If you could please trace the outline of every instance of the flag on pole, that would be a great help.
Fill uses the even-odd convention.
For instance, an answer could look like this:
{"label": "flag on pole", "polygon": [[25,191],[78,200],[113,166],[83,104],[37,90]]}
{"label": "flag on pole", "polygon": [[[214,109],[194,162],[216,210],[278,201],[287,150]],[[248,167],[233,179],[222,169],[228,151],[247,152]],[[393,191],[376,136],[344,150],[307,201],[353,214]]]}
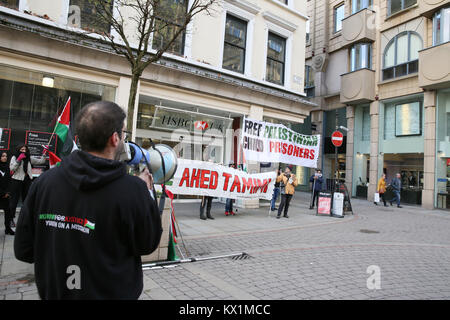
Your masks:
{"label": "flag on pole", "polygon": [[58,118],[54,131],[57,135],[63,144],[65,143],[69,129],[70,123],[70,110],[71,98],[69,97],[64,108],[62,112]]}
{"label": "flag on pole", "polygon": [[56,166],[59,166],[61,161],[61,159],[55,154],[49,150],[47,145],[42,145],[44,152],[43,150],[44,155],[46,153],[48,153],[49,157],[49,163],[50,169]]}

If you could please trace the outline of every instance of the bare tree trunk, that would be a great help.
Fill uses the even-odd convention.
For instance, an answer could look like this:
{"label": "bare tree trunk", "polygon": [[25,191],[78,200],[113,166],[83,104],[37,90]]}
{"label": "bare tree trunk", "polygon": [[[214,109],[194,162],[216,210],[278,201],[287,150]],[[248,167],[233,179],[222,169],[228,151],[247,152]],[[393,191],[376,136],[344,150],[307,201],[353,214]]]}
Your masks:
{"label": "bare tree trunk", "polygon": [[133,124],[133,120],[135,104],[137,96],[138,85],[141,75],[141,73],[133,73],[132,78],[132,80],[130,88],[130,93],[128,103],[127,127],[128,132],[129,131],[133,131],[134,132]]}

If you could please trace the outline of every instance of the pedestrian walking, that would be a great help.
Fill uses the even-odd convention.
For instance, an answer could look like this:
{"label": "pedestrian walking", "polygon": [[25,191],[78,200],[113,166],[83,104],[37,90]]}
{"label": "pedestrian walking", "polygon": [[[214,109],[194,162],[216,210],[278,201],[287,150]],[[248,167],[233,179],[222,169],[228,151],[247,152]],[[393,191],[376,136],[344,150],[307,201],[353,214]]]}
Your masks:
{"label": "pedestrian walking", "polygon": [[[380,197],[383,201],[385,207],[387,207],[385,196],[386,188],[386,180],[385,182],[386,175],[383,173],[378,182],[377,187],[377,193],[379,193]],[[375,205],[379,205],[375,202],[374,201]]]}
{"label": "pedestrian walking", "polygon": [[105,101],[91,102],[80,110],[75,120],[75,127],[83,150],[75,150],[61,162],[61,165],[44,172],[31,186],[19,216],[14,243],[14,251],[17,259],[29,263],[34,263],[35,280],[40,298],[45,300],[64,299],[78,300],[93,299],[138,299],[143,289],[143,276],[141,256],[150,254],[158,247],[162,233],[160,212],[150,193],[153,188],[152,176],[146,167],[138,176],[128,175],[126,164],[118,160],[123,152],[126,132],[126,114],[117,104]]}
{"label": "pedestrian walking", "polygon": [[315,202],[318,207],[318,200],[320,191],[322,191],[323,185],[323,177],[321,169],[317,169],[314,175],[311,176],[309,181],[312,183],[312,201],[311,201],[309,209],[313,209],[314,208],[314,204]]}
{"label": "pedestrian walking", "polygon": [[292,174],[290,168],[286,166],[285,172],[279,175],[275,181],[280,182],[281,196],[281,201],[280,205],[278,209],[277,219],[279,219],[284,209],[284,215],[282,216],[289,219],[288,212],[290,202],[295,191],[295,187],[297,186],[298,182],[296,176]]}
{"label": "pedestrian walking", "polygon": [[10,199],[10,190],[9,190],[11,182],[10,169],[8,163],[8,156],[7,152],[2,152],[0,160],[0,209],[4,211],[4,215],[5,235],[14,235],[15,233],[11,226],[11,222],[12,218],[11,214],[9,201]]}
{"label": "pedestrian walking", "polygon": [[[276,201],[280,192],[280,182],[278,182],[276,181],[274,186],[273,195],[271,201],[271,211],[274,211],[278,209],[275,207]],[[280,169],[279,168],[277,171],[277,178],[281,173]]]}
{"label": "pedestrian walking", "polygon": [[393,189],[394,194],[394,198],[389,201],[391,206],[392,206],[394,201],[396,201],[398,209],[403,207],[400,205],[400,201],[401,197],[400,196],[402,184],[401,179],[401,174],[399,173],[397,173],[395,178],[392,179],[391,185]]}

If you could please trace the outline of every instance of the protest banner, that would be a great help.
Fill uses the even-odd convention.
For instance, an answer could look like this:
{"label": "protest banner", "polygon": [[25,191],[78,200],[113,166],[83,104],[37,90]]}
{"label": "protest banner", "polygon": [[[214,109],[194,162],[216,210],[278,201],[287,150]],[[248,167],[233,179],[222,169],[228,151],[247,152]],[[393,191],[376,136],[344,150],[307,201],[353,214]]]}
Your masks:
{"label": "protest banner", "polygon": [[187,195],[193,195],[219,197],[235,199],[241,198],[254,199],[262,199],[271,200],[276,176],[276,172],[271,172],[250,174],[233,168],[220,165],[216,163],[184,159],[178,159],[178,166],[172,181],[166,185],[167,189],[174,194]]}
{"label": "protest banner", "polygon": [[306,135],[298,133],[281,124],[276,124],[244,118],[242,137],[241,142],[245,159],[248,160],[262,162],[279,162],[307,167],[316,168],[319,155],[320,145],[320,135]]}

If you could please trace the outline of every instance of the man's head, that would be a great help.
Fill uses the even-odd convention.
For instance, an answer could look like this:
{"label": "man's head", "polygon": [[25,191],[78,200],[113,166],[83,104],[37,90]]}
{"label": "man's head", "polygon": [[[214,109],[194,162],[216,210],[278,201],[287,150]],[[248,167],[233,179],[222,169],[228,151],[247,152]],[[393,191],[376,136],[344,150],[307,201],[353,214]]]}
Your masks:
{"label": "man's head", "polygon": [[123,148],[123,131],[126,130],[125,123],[126,115],[122,108],[113,102],[103,101],[97,101],[88,104],[82,108],[76,117],[75,124],[75,129],[79,139],[82,149],[87,152],[99,154],[106,153],[111,154],[114,159],[119,155]]}
{"label": "man's head", "polygon": [[399,173],[397,173],[396,176],[397,178],[401,178],[401,174]]}
{"label": "man's head", "polygon": [[285,170],[285,174],[291,174],[291,170],[290,167],[286,167]]}

